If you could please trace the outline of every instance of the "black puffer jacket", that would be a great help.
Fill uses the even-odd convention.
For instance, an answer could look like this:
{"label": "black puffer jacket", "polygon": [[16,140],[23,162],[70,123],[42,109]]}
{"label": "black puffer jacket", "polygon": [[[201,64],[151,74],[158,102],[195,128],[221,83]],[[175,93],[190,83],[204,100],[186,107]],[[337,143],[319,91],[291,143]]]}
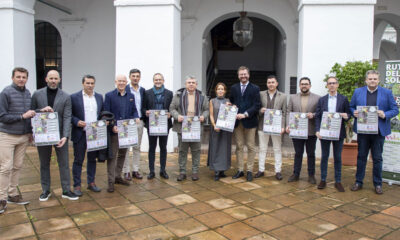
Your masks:
{"label": "black puffer jacket", "polygon": [[99,120],[105,120],[109,122],[109,124],[107,127],[107,148],[105,149],[99,150],[97,158],[98,158],[98,162],[104,162],[107,160],[111,160],[113,156],[112,155],[112,149],[111,138],[110,133],[112,132],[112,128],[115,124],[115,121],[114,114],[108,111],[102,111],[99,117]]}

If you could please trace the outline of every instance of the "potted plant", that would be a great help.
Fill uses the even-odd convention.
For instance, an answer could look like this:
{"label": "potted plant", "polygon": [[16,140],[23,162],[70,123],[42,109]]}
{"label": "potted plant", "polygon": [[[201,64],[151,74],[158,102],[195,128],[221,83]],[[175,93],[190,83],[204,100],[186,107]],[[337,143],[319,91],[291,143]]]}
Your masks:
{"label": "potted plant", "polygon": [[[365,75],[367,71],[373,69],[377,69],[377,64],[366,61],[365,62],[359,61],[350,61],[343,65],[336,63],[332,68],[330,72],[335,74],[338,79],[339,83],[338,92],[343,95],[347,97],[350,102],[354,91],[356,88],[361,87],[365,85]],[[355,166],[357,162],[357,150],[358,146],[356,141],[352,141],[354,134],[353,129],[353,125],[354,119],[352,116],[346,123],[345,127],[346,133],[346,138],[343,146],[342,157],[342,164],[348,166]],[[329,76],[327,74],[324,80],[326,82]]]}

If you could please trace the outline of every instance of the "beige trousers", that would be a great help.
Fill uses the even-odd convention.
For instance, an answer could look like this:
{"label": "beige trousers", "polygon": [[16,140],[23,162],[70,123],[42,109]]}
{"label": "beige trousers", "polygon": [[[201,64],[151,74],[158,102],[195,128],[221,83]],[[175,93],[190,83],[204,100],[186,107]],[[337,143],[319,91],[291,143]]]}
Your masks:
{"label": "beige trousers", "polygon": [[237,166],[239,171],[243,171],[244,169],[244,145],[246,145],[248,150],[247,165],[247,171],[251,171],[252,173],[253,169],[254,161],[256,153],[256,149],[255,136],[257,128],[252,128],[248,129],[243,127],[243,126],[240,122],[238,126],[238,127],[235,128],[234,133],[234,137],[236,144],[236,154],[237,162],[238,166]]}

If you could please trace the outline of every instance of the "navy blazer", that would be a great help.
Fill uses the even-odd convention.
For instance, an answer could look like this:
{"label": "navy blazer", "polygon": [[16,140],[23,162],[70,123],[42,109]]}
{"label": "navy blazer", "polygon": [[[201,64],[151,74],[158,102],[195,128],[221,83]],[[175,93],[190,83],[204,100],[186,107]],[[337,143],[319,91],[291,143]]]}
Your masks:
{"label": "navy blazer", "polygon": [[[155,95],[152,88],[148,90],[146,90],[144,101],[142,101],[144,104],[142,108],[142,116],[145,116],[144,120],[145,124],[145,126],[148,130],[149,126],[149,119],[146,115],[146,111],[149,110],[154,110],[155,108]],[[173,92],[167,89],[164,89],[164,98],[163,109],[169,111],[169,108],[172,101],[173,96]],[[172,126],[172,121],[170,117],[168,120],[168,128],[169,130]]]}
{"label": "navy blazer", "polygon": [[[146,90],[142,87],[139,87],[139,90],[141,98],[141,108],[142,110],[144,106],[144,102],[145,94]],[[126,91],[132,93],[130,88],[131,86],[129,83],[126,87]],[[144,120],[145,115],[144,117],[143,113],[141,116],[143,116],[139,119]]]}
{"label": "navy blazer", "polygon": [[[72,113],[71,122],[72,124],[71,139],[74,143],[79,142],[84,133],[84,129],[82,127],[78,127],[78,121],[85,121],[84,103],[83,99],[83,95],[82,91],[79,91],[71,95]],[[97,118],[99,117],[101,112],[103,109],[103,97],[102,95],[95,92],[94,94],[97,104]]]}
{"label": "navy blazer", "polygon": [[[322,118],[323,112],[328,112],[328,100],[329,94],[327,94],[319,99],[316,110],[315,117],[315,121],[316,127],[315,125],[316,132],[319,132]],[[336,112],[341,113],[347,113],[350,119],[351,115],[348,98],[338,93],[337,95]],[[347,121],[342,118],[342,122],[341,127],[340,134],[339,138],[342,139],[346,138],[345,124]]]}
{"label": "navy blazer", "polygon": [[[237,83],[232,86],[230,92],[230,102],[235,105],[239,108],[238,113],[243,113],[247,112],[250,117],[240,120],[242,123],[244,128],[254,128],[258,127],[258,112],[261,106],[260,95],[260,88],[256,85],[249,82],[242,97],[241,91],[241,87],[240,83]],[[235,128],[238,126],[239,120],[237,120],[235,124]]]}
{"label": "navy blazer", "polygon": [[[119,120],[123,120],[123,119],[120,114],[121,108],[119,96],[119,93],[117,89],[116,89],[106,93],[105,97],[104,106],[104,110],[107,111],[112,112],[116,121]],[[135,103],[135,99],[134,95],[130,92],[126,91],[127,96],[125,99],[125,109],[121,110],[125,111],[126,119],[133,119],[138,118],[138,115]]]}
{"label": "navy blazer", "polygon": [[[391,126],[390,122],[391,118],[396,116],[399,112],[397,105],[391,90],[378,86],[377,99],[377,105],[379,110],[383,110],[385,114],[385,119],[378,118],[378,125],[379,131],[381,136],[386,136],[391,134]],[[350,111],[354,117],[354,111],[357,110],[357,106],[366,106],[367,98],[367,86],[363,86],[365,87],[357,88],[354,92],[350,104]],[[354,132],[358,133],[357,132],[357,121],[354,121]]]}

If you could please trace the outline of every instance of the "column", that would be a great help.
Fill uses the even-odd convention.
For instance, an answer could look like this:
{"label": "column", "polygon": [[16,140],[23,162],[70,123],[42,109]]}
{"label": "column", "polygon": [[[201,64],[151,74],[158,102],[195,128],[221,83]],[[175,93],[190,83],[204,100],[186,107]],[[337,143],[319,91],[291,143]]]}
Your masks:
{"label": "column", "polygon": [[34,19],[34,9],[35,0],[0,0],[0,51],[1,55],[0,62],[0,91],[7,85],[11,84],[11,72],[14,67],[23,67],[29,70],[29,79],[27,85],[28,88],[32,91],[36,89],[36,77],[35,54],[35,42]]}
{"label": "column", "polygon": [[372,61],[373,57],[373,48],[374,6],[377,0],[328,0],[324,1],[314,0],[301,0],[299,3],[299,26],[298,57],[298,77],[307,76],[311,78],[312,86],[311,90],[319,95],[326,94],[325,84],[322,80],[336,62],[343,64],[347,61]]}

